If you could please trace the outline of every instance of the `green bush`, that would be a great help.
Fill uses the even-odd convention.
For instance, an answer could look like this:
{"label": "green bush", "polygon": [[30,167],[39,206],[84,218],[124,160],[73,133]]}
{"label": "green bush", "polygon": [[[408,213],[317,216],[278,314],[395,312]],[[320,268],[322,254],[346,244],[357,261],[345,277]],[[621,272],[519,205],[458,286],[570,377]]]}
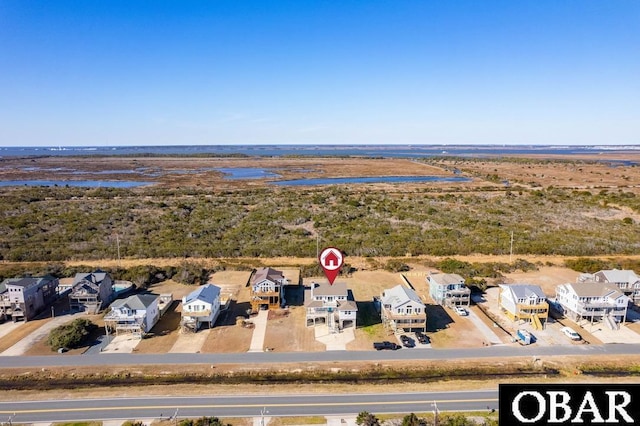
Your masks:
{"label": "green bush", "polygon": [[191,419],[184,419],[179,422],[179,426],[231,426],[231,424],[226,423],[222,422],[219,418],[215,417],[206,417],[204,416],[195,420]]}
{"label": "green bush", "polygon": [[81,318],[73,320],[71,323],[60,326],[52,330],[48,336],[47,343],[54,352],[60,348],[75,348],[80,346],[91,332],[97,328],[97,326],[89,320]]}

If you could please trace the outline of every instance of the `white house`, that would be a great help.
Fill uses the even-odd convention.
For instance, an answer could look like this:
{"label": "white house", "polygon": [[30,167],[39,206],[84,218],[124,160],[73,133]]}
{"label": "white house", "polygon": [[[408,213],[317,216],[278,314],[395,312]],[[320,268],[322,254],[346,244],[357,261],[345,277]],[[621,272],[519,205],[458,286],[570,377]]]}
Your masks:
{"label": "white house", "polygon": [[330,330],[335,330],[337,326],[340,330],[346,326],[356,326],[357,306],[355,302],[351,298],[348,290],[344,282],[336,282],[332,285],[324,281],[321,283],[312,283],[309,290],[305,292],[306,321],[307,326],[314,325],[319,321],[327,324]]}
{"label": "white house", "polygon": [[398,285],[390,289],[385,289],[382,293],[380,298],[381,302],[381,318],[384,325],[394,331],[421,331],[426,332],[426,309],[420,298],[414,290],[402,285]]}
{"label": "white house", "polygon": [[441,273],[429,273],[426,279],[429,286],[430,295],[435,302],[441,305],[448,306],[470,306],[470,289],[466,286],[464,278],[457,274]]}
{"label": "white house", "polygon": [[500,288],[499,305],[503,312],[513,321],[523,320],[531,322],[532,326],[537,329],[542,329],[548,318],[549,306],[545,295],[540,286],[528,284],[501,284]]}
{"label": "white house", "polygon": [[562,284],[556,287],[556,301],[561,305],[564,310],[566,315],[576,321],[583,319],[587,319],[591,322],[602,321],[609,327],[616,330],[618,327],[617,323],[625,322],[629,298],[618,290],[615,285],[599,282],[581,282],[579,283],[572,283]]}
{"label": "white house", "polygon": [[149,332],[156,323],[160,317],[160,311],[159,306],[160,296],[153,294],[144,294],[140,295],[132,295],[125,299],[117,300],[111,304],[111,310],[104,318],[106,327],[108,332],[113,331],[117,334],[121,332],[126,332],[131,333],[140,337]]}
{"label": "white house", "polygon": [[629,297],[634,304],[640,304],[640,277],[632,270],[623,270],[613,269],[611,270],[603,270],[599,271],[594,274],[583,274],[579,277],[579,281],[591,281],[607,283],[614,285],[623,293]]}
{"label": "white house", "polygon": [[200,287],[182,298],[182,303],[181,324],[184,330],[188,330],[197,332],[202,324],[208,323],[210,329],[217,319],[220,312],[220,288],[212,284],[207,284]]}

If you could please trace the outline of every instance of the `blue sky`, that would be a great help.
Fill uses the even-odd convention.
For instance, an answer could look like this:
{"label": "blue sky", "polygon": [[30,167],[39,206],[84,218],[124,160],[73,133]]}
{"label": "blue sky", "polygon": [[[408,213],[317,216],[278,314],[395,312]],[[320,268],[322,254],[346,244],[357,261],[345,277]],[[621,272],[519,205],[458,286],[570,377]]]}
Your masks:
{"label": "blue sky", "polygon": [[0,0],[0,146],[215,144],[407,144],[640,144],[640,2],[633,0],[533,0],[529,1],[425,0],[256,1],[244,0],[52,1]]}

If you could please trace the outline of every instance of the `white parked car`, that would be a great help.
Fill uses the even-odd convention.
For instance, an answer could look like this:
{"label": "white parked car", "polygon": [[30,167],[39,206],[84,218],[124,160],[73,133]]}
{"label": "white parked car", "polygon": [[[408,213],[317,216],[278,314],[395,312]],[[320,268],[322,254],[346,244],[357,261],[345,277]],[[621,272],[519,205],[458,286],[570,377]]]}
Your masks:
{"label": "white parked car", "polygon": [[468,315],[468,311],[463,307],[459,306],[455,306],[454,309],[456,313],[457,314],[461,316],[466,316]]}
{"label": "white parked car", "polygon": [[572,340],[581,340],[581,336],[575,331],[572,328],[568,327],[563,327],[561,330],[564,334]]}

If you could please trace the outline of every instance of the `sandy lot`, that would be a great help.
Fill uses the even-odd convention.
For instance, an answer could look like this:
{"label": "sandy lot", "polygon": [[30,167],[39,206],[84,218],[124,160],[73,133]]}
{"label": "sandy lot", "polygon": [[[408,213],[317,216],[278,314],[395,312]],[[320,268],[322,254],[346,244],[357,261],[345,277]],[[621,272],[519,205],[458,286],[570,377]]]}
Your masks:
{"label": "sandy lot", "polygon": [[537,271],[517,272],[505,274],[504,284],[530,284],[539,285],[547,297],[551,298],[555,298],[555,289],[557,285],[568,283],[575,283],[580,273],[567,268],[557,267],[540,267]]}

